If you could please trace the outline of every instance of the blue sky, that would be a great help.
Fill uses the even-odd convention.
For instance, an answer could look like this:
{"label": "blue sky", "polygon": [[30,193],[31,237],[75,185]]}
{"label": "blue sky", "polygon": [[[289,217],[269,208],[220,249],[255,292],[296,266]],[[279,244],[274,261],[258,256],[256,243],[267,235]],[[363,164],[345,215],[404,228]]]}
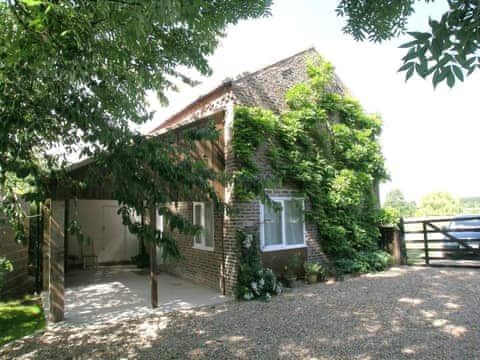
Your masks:
{"label": "blue sky", "polygon": [[[392,188],[400,188],[409,200],[418,200],[427,193],[434,191],[448,191],[457,196],[480,196],[480,167],[476,167],[480,124],[478,101],[480,86],[480,73],[471,76],[452,90],[443,85],[434,90],[429,80],[415,79],[405,83],[403,74],[397,73],[404,51],[397,46],[406,41],[406,37],[379,44],[365,42],[359,43],[341,31],[344,21],[335,15],[336,0],[301,0],[295,1],[275,1],[270,18],[242,22],[229,28],[219,47],[209,61],[215,73],[209,78],[200,78],[203,84],[194,88],[183,87],[179,93],[169,93],[170,105],[164,109],[151,97],[152,108],[157,111],[155,121],[145,127],[150,128],[218,84],[226,77],[232,77],[245,71],[252,71],[312,46],[335,65],[337,73],[369,112],[380,113],[385,124],[381,140],[387,166],[391,175],[391,181],[381,185],[382,196]],[[413,30],[425,29],[429,15],[437,19],[446,7],[446,1],[439,0],[431,5],[419,3],[416,14],[410,19],[409,27]]]}

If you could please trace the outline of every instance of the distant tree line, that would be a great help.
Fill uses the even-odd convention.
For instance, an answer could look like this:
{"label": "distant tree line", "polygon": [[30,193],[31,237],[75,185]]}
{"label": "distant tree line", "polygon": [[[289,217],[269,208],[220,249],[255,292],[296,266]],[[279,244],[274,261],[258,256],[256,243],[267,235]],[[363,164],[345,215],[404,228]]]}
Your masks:
{"label": "distant tree line", "polygon": [[426,195],[422,198],[418,205],[413,201],[407,201],[400,189],[392,189],[386,196],[383,208],[389,211],[399,217],[407,217],[446,216],[450,216],[462,214],[475,214],[480,213],[480,197],[457,198],[447,192],[433,192]]}

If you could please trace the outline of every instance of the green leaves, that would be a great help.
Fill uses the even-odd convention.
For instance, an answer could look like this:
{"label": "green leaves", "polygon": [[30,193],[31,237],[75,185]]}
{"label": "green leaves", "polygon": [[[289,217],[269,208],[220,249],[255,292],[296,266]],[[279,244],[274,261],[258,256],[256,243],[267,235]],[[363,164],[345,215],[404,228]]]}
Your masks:
{"label": "green leaves", "polygon": [[[387,177],[378,139],[382,123],[378,116],[366,114],[357,101],[343,94],[328,92],[330,83],[325,79],[333,79],[333,69],[330,64],[311,63],[308,71],[309,79],[306,83],[297,85],[288,91],[286,98],[290,109],[279,116],[260,109],[241,107],[235,108],[233,148],[236,163],[240,165],[235,175],[235,193],[238,198],[250,200],[256,197],[265,203],[265,188],[273,188],[265,184],[265,173],[273,173],[273,183],[291,185],[305,196],[310,206],[305,216],[317,226],[322,240],[322,249],[331,255],[339,257],[355,257],[358,252],[376,250],[378,216],[372,190],[375,182]],[[265,164],[263,148],[270,163]]]}
{"label": "green leaves", "polygon": [[23,4],[28,7],[33,7],[41,5],[48,3],[47,2],[43,0],[19,0],[20,3]]}
{"label": "green leaves", "polygon": [[357,40],[363,40],[367,39],[376,42],[380,42],[397,36],[405,31],[408,18],[415,11],[413,10],[414,0],[400,0],[389,2],[387,6],[384,2],[378,1],[340,0],[336,10],[338,16],[344,17],[346,21],[346,25],[343,29],[346,33],[350,34]]}
{"label": "green leaves", "polygon": [[450,10],[442,16],[440,21],[430,19],[429,23],[431,31],[427,33],[423,32],[412,32],[408,33],[414,40],[407,42],[399,47],[409,50],[403,58],[404,64],[398,71],[406,71],[406,79],[412,76],[412,63],[414,63],[417,74],[425,78],[433,73],[432,82],[435,87],[444,80],[449,87],[453,87],[457,80],[464,81],[465,74],[469,75],[479,68],[480,60],[480,43],[476,37],[480,27],[480,6],[479,2],[463,1],[449,1]]}
{"label": "green leaves", "polygon": [[431,35],[430,33],[420,32],[409,32],[407,33],[415,39],[416,39],[417,43],[424,42],[430,39]]}
{"label": "green leaves", "polygon": [[452,68],[455,75],[460,81],[464,81],[464,77],[463,72],[461,68],[455,65],[452,65]]}
{"label": "green leaves", "polygon": [[[166,104],[166,91],[175,88],[178,82],[195,83],[178,69],[187,68],[206,74],[212,73],[206,58],[213,53],[226,27],[241,20],[268,15],[271,0],[188,1],[178,0],[113,1],[109,0],[81,1],[20,0],[0,3],[0,135],[0,192],[4,195],[0,207],[11,219],[11,225],[17,229],[21,227],[21,212],[12,187],[6,188],[6,173],[30,181],[38,199],[50,193],[53,179],[72,189],[72,197],[84,188],[101,181],[115,179],[112,185],[115,197],[125,206],[140,212],[144,210],[144,201],[155,203],[187,194],[204,194],[207,198],[216,199],[210,182],[219,181],[198,159],[191,159],[191,149],[168,139],[145,139],[130,129],[132,123],[141,124],[153,118],[146,100],[147,92],[152,91]],[[72,154],[81,154],[94,160],[89,176],[80,183],[64,171]],[[213,138],[208,128],[186,134],[184,139],[207,141]],[[187,232],[188,226],[172,214],[166,213],[175,226]],[[146,228],[134,226],[136,230],[153,240],[158,239],[158,234],[151,234]],[[171,241],[168,246],[174,256],[178,252]]]}
{"label": "green leaves", "polygon": [[[480,5],[479,1],[461,0],[448,1],[449,8],[439,20],[430,18],[428,22],[430,31],[414,31],[406,32],[412,39],[399,47],[407,50],[406,55],[402,58],[403,64],[398,71],[406,73],[406,81],[416,73],[424,79],[432,75],[432,82],[435,88],[440,82],[446,82],[449,87],[453,87],[458,80],[463,81],[465,77],[480,69],[480,43],[479,39],[480,27]],[[357,40],[363,40],[367,39],[378,42],[396,37],[405,32],[408,18],[414,11],[414,0],[403,0],[392,2],[387,6],[381,1],[369,1],[341,0],[337,8],[337,15],[344,17],[348,23],[343,29]]]}

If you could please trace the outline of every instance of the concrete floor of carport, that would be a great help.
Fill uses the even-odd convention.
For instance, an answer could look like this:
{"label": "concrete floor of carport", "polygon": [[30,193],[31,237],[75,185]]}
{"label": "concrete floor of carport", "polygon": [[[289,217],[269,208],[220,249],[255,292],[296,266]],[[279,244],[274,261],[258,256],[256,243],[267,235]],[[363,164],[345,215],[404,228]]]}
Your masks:
{"label": "concrete floor of carport", "polygon": [[[185,280],[163,273],[158,274],[158,308],[151,309],[150,280],[148,272],[131,266],[115,266],[113,267],[102,267],[92,270],[75,270],[66,274],[65,299],[65,323],[73,325],[93,325],[106,322],[128,320],[150,314],[167,313],[172,311],[189,309],[202,306],[212,305],[228,301],[230,298],[221,295],[217,291],[197,285]],[[45,309],[48,309],[47,296],[43,296]]]}

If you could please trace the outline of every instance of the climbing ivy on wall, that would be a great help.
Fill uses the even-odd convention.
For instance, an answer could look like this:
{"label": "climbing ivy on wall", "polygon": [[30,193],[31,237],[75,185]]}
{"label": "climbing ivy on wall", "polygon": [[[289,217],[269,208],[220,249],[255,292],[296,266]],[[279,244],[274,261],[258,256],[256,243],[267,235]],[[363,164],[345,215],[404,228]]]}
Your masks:
{"label": "climbing ivy on wall", "polygon": [[[375,182],[388,178],[378,138],[381,131],[381,120],[378,115],[367,114],[358,102],[349,95],[335,91],[335,79],[332,65],[320,59],[312,59],[307,69],[309,80],[290,89],[286,95],[288,110],[279,116],[266,109],[239,106],[235,109],[233,149],[238,171],[234,173],[234,194],[239,201],[246,201],[259,197],[264,201],[268,200],[265,189],[284,185],[293,186],[300,191],[309,202],[310,206],[306,213],[307,220],[317,225],[324,251],[334,259],[364,259],[377,251],[379,211],[375,199]],[[262,171],[257,162],[258,152],[266,153],[271,171]]]}

